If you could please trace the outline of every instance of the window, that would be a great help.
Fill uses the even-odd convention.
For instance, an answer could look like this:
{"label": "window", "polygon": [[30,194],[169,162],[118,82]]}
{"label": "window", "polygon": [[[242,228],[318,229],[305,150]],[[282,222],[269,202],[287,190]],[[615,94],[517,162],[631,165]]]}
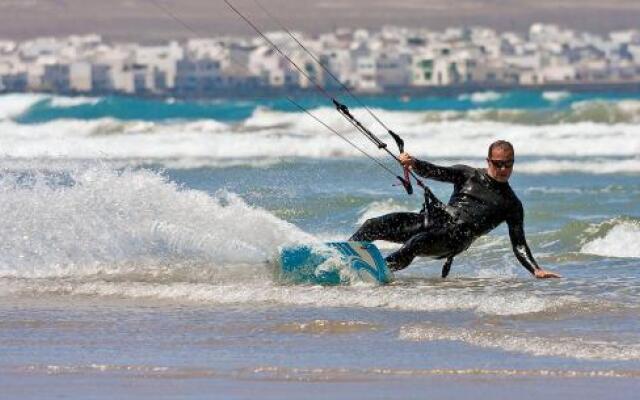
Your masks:
{"label": "window", "polygon": [[431,69],[433,66],[433,60],[424,60],[420,62],[420,67],[424,69]]}

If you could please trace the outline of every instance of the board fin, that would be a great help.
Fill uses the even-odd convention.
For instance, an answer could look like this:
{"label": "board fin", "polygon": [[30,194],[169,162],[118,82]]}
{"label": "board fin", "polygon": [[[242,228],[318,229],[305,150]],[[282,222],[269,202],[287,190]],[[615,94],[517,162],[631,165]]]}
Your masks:
{"label": "board fin", "polygon": [[448,257],[442,268],[442,277],[443,279],[447,277],[450,271],[450,270],[454,257]]}

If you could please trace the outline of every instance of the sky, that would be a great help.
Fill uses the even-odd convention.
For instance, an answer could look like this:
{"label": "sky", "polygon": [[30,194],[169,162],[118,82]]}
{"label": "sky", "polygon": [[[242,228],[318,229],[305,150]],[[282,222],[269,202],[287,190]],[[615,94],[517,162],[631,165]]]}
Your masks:
{"label": "sky", "polygon": [[[524,31],[534,22],[556,23],[573,29],[603,33],[612,30],[640,28],[640,0],[381,0],[258,0],[291,28],[313,34],[332,30],[337,27],[364,28],[377,28],[383,25],[422,27],[438,30],[450,26],[463,26],[482,25],[500,30]],[[166,15],[161,8],[165,8],[203,36],[231,34],[252,35],[250,29],[229,10],[222,0],[0,0],[0,38],[18,40],[40,36],[61,36],[71,34],[98,33],[111,40],[127,40],[143,42],[157,42],[194,36],[194,34]],[[262,15],[253,0],[230,0],[245,12],[265,30],[274,29],[274,24]]]}

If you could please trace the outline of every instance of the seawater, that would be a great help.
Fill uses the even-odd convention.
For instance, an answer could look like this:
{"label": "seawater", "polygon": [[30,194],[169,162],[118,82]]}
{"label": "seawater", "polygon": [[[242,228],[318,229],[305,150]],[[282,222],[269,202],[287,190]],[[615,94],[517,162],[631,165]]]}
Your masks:
{"label": "seawater", "polygon": [[[593,399],[614,389],[618,398],[633,398],[640,378],[640,126],[640,94],[517,91],[468,93],[460,96],[405,99],[387,97],[363,98],[369,108],[404,137],[408,152],[437,163],[483,166],[488,144],[499,137],[514,142],[517,160],[511,185],[524,203],[526,235],[539,264],[564,276],[563,280],[534,280],[514,259],[504,225],[479,240],[455,260],[449,280],[439,279],[441,262],[420,258],[386,287],[360,283],[339,287],[284,285],[273,278],[271,263],[278,247],[292,243],[344,240],[366,219],[389,212],[420,209],[421,196],[407,196],[390,175],[284,99],[208,101],[151,100],[115,97],[91,98],[17,94],[0,96],[0,342],[0,384],[11,397],[40,398],[42,386],[50,393],[85,398],[127,396],[163,398],[175,395],[208,398],[212,390],[226,398],[313,398],[305,384],[323,383],[326,390],[316,396],[419,398],[426,388],[447,398],[465,398],[487,382],[498,383],[484,397],[512,395],[527,387],[560,397],[555,385],[537,388],[551,380]],[[320,98],[298,99],[313,113],[393,169],[395,165],[364,140]],[[103,389],[113,383],[137,382],[137,389],[91,392],[81,382]],[[352,111],[384,139],[389,139],[361,107]],[[435,194],[445,201],[452,190],[448,184],[432,183]],[[398,245],[380,242],[383,253],[393,251]]]}

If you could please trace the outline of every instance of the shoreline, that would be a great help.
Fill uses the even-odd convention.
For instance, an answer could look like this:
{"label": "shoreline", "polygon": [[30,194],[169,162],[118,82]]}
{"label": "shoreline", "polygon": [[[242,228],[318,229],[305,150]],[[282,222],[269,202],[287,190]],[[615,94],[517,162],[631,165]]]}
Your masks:
{"label": "shoreline", "polygon": [[[516,395],[523,400],[538,399],[541,395],[549,399],[566,398],[567,394],[587,400],[605,398],[632,399],[640,384],[636,377],[595,377],[503,376],[446,375],[418,376],[363,376],[349,379],[339,376],[343,373],[338,367],[332,379],[311,379],[307,376],[269,376],[270,366],[252,366],[241,368],[239,374],[228,376],[217,371],[200,373],[197,369],[183,373],[175,373],[172,368],[167,368],[165,373],[148,373],[144,371],[128,370],[125,365],[122,371],[107,371],[90,374],[74,372],[43,371],[9,372],[0,381],[0,386],[10,398],[35,399],[42,398],[43,389],[55,397],[78,399],[89,397],[96,399],[110,399],[114,397],[133,397],[141,399],[170,399],[180,397],[194,399],[207,399],[215,392],[217,398],[242,399],[256,398],[267,399],[292,399],[299,398],[320,399],[329,398],[344,399],[358,397],[369,399],[390,398],[419,399],[424,398],[424,393],[430,393],[430,397],[438,399],[466,399],[472,395],[478,399],[510,398]],[[260,376],[259,370],[266,370],[265,376]],[[157,367],[161,372],[166,367]],[[252,369],[257,372],[251,377]],[[613,390],[617,395],[610,397]]]}

